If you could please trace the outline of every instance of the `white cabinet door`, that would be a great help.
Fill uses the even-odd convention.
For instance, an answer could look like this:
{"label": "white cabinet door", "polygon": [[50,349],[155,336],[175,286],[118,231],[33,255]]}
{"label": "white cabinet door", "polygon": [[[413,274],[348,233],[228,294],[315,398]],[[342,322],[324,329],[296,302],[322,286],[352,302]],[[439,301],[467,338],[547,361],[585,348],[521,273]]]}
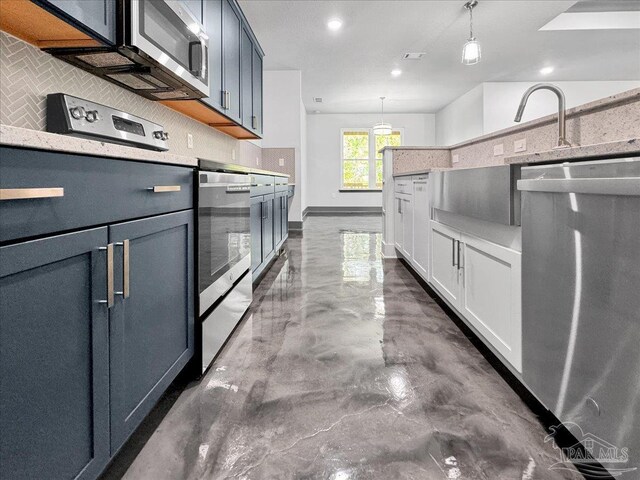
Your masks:
{"label": "white cabinet door", "polygon": [[448,300],[454,307],[458,307],[461,287],[457,265],[458,251],[458,243],[460,236],[459,232],[436,222],[430,221],[431,237],[431,280],[432,284],[444,298]]}
{"label": "white cabinet door", "polygon": [[413,254],[413,242],[414,238],[413,233],[414,217],[413,204],[413,200],[411,196],[406,196],[402,201],[402,203],[403,242],[402,249],[403,254],[408,261],[411,261]]}
{"label": "white cabinet door", "polygon": [[402,212],[403,202],[401,198],[396,195],[394,205],[394,238],[395,246],[402,254],[403,250],[403,217]]}
{"label": "white cabinet door", "polygon": [[522,371],[521,347],[521,253],[478,238],[461,234],[462,248],[461,253],[462,293],[458,307],[461,313],[496,350],[519,371]]}
{"label": "white cabinet door", "polygon": [[417,272],[427,281],[429,278],[429,245],[430,235],[429,233],[430,211],[428,185],[428,177],[424,176],[414,180],[413,201],[413,248],[412,263]]}

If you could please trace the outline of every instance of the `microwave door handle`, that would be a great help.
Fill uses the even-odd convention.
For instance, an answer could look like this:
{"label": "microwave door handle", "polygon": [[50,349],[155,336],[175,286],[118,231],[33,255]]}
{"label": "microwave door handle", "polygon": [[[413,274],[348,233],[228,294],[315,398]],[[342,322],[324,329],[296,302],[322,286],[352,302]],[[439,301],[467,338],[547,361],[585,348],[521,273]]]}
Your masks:
{"label": "microwave door handle", "polygon": [[201,63],[200,77],[203,81],[206,79],[207,61],[207,48],[205,39],[202,33],[199,37],[201,48]]}
{"label": "microwave door handle", "polygon": [[[201,36],[199,42],[190,42],[189,47],[189,70],[191,74],[199,78],[204,78],[206,72],[202,69],[206,69],[204,56],[205,52],[205,44],[204,40]],[[196,57],[196,52],[199,52],[199,56],[200,61],[198,63],[196,58],[194,62],[194,57]],[[196,61],[199,65],[193,65]]]}

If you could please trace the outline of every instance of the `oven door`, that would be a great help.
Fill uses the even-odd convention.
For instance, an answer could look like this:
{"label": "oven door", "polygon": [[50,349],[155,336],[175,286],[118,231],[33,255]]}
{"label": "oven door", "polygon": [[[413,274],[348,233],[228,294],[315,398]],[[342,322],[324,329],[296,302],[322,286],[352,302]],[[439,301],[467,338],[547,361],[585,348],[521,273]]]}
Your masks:
{"label": "oven door", "polygon": [[185,6],[182,2],[175,0],[131,0],[130,9],[130,38],[131,46],[137,47],[140,51],[150,57],[167,70],[179,77],[205,97],[210,97],[208,75],[208,38],[202,25]]}
{"label": "oven door", "polygon": [[198,220],[199,256],[199,278],[200,314],[205,313],[219,298],[225,294],[250,266],[251,260],[249,175],[199,171]]}

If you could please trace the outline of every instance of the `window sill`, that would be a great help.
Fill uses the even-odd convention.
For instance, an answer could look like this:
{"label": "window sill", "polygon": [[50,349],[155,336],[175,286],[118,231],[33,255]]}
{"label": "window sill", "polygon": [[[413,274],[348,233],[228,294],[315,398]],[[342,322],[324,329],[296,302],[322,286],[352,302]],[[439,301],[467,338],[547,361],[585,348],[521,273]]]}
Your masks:
{"label": "window sill", "polygon": [[382,189],[339,189],[338,191],[341,193],[367,193],[378,192],[382,192]]}

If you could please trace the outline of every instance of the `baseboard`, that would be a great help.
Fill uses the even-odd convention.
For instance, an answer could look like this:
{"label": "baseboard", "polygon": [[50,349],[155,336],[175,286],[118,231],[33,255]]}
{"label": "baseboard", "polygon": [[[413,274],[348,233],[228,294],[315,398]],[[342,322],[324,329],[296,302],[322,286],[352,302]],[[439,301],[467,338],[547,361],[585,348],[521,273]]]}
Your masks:
{"label": "baseboard", "polygon": [[304,216],[321,216],[344,215],[382,215],[382,207],[342,206],[310,206],[305,209],[306,215]]}
{"label": "baseboard", "polygon": [[289,221],[289,231],[290,233],[303,231],[303,225],[304,221]]}

